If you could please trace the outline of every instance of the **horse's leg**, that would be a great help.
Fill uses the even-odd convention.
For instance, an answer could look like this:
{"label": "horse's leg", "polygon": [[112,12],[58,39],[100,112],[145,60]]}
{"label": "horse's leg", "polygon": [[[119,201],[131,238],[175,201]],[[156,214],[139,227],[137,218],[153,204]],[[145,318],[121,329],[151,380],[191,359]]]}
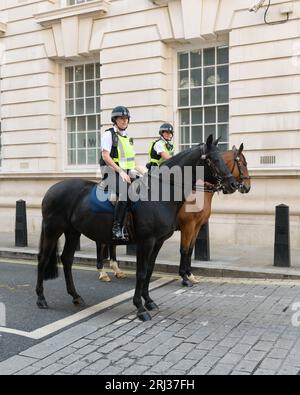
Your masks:
{"label": "horse's leg", "polygon": [[67,290],[68,294],[73,297],[73,303],[76,305],[85,305],[84,301],[81,297],[76,291],[73,279],[72,272],[72,267],[74,256],[78,242],[80,237],[80,233],[74,231],[70,231],[65,233],[65,244],[61,259],[63,265],[64,271]]}
{"label": "horse's leg", "polygon": [[126,278],[126,277],[125,273],[121,271],[118,265],[117,259],[116,256],[116,247],[115,245],[111,245],[109,246],[110,254],[110,267],[114,272],[117,279],[122,279]]}
{"label": "horse's leg", "polygon": [[103,264],[104,256],[104,251],[107,246],[98,242],[96,242],[97,250],[97,269],[100,274],[99,276],[99,280],[103,282],[110,282],[111,280],[109,276],[105,270],[104,269],[104,262]]}
{"label": "horse's leg", "polygon": [[180,253],[180,261],[179,274],[182,278],[182,285],[188,287],[189,287],[193,286],[193,283],[189,280],[187,272],[188,272],[189,264],[190,247],[194,231],[194,226],[193,221],[191,221],[180,225],[181,236]]}
{"label": "horse's leg", "polygon": [[150,258],[152,254],[155,243],[155,239],[149,239],[151,240],[146,240],[141,243],[137,244],[137,259],[136,280],[136,284],[135,293],[133,299],[133,303],[137,309],[137,317],[142,321],[146,321],[151,320],[151,316],[146,310],[143,305],[142,299],[142,295],[147,274],[148,265],[150,262]]}
{"label": "horse's leg", "polygon": [[186,275],[189,281],[193,284],[199,284],[200,282],[200,280],[195,277],[192,272],[191,265],[192,255],[194,250],[195,242],[197,241],[194,241],[190,247],[190,249],[187,258],[187,264]]}
{"label": "horse's leg", "polygon": [[193,284],[199,284],[200,282],[192,273],[191,262],[194,249],[196,243],[197,237],[201,229],[202,225],[202,223],[196,227],[196,230],[193,238],[191,242],[189,251],[188,255],[187,260],[186,274],[189,281]]}
{"label": "horse's leg", "polygon": [[46,227],[43,220],[42,228],[38,258],[38,271],[36,289],[36,293],[38,297],[37,302],[37,306],[41,309],[48,309],[48,305],[46,300],[44,296],[44,292],[43,283],[44,279],[53,279],[57,277],[57,245],[60,235],[54,234],[51,237],[47,230],[45,231]]}
{"label": "horse's leg", "polygon": [[152,275],[154,268],[157,256],[164,242],[165,241],[158,241],[155,246],[152,253],[148,268],[147,269],[147,274],[143,289],[143,293],[142,295],[145,301],[145,308],[150,311],[157,310],[159,310],[159,308],[154,301],[150,298],[149,291],[149,286]]}

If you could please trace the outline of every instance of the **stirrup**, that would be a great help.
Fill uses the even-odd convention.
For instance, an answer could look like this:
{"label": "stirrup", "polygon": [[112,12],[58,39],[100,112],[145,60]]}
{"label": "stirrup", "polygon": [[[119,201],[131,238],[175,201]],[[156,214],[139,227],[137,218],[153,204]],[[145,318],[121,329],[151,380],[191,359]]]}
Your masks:
{"label": "stirrup", "polygon": [[122,229],[122,238],[126,240],[129,240],[129,235],[125,226],[123,226]]}
{"label": "stirrup", "polygon": [[124,228],[123,226],[120,230],[120,234],[118,231],[118,234],[114,233],[113,231],[112,236],[112,240],[115,241],[120,241],[125,242],[129,241],[129,237],[127,233],[125,233]]}

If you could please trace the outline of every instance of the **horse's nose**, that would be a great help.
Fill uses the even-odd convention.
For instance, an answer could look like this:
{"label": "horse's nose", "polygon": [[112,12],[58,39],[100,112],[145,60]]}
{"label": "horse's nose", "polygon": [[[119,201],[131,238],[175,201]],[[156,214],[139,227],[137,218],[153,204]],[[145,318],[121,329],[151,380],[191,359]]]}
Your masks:
{"label": "horse's nose", "polygon": [[238,184],[234,177],[230,177],[227,181],[227,183],[223,190],[223,193],[226,194],[230,194],[234,193],[237,189],[238,188]]}
{"label": "horse's nose", "polygon": [[249,193],[251,188],[251,186],[245,185],[244,184],[243,189],[245,194]]}
{"label": "horse's nose", "polygon": [[233,178],[230,183],[230,185],[231,189],[235,191],[236,190],[238,189],[238,182]]}

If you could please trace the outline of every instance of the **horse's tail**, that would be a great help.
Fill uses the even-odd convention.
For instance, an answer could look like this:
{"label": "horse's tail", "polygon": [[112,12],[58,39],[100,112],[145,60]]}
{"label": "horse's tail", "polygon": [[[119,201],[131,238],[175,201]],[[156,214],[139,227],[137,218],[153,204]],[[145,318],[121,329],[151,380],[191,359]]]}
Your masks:
{"label": "horse's tail", "polygon": [[43,279],[46,280],[52,280],[58,278],[59,273],[58,272],[58,263],[59,259],[58,250],[58,240],[57,240],[52,250],[50,257],[46,257],[44,256],[45,246],[46,241],[45,240],[45,233],[43,223],[42,225],[42,229],[40,239],[38,258],[38,262],[41,263],[41,259],[47,259],[48,261],[44,271],[44,274]]}

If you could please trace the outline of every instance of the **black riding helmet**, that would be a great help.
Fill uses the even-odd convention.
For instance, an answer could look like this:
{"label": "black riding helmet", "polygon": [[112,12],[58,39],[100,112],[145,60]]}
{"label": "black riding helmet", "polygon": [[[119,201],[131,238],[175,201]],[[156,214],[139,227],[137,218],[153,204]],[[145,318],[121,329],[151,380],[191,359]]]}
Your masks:
{"label": "black riding helmet", "polygon": [[173,136],[174,134],[174,129],[172,125],[168,123],[165,123],[161,125],[159,131],[160,136],[162,136],[164,132],[168,132],[172,133]]}
{"label": "black riding helmet", "polygon": [[114,125],[116,122],[116,118],[119,117],[127,117],[130,122],[130,114],[129,109],[123,106],[118,106],[113,109],[111,115],[111,120]]}

